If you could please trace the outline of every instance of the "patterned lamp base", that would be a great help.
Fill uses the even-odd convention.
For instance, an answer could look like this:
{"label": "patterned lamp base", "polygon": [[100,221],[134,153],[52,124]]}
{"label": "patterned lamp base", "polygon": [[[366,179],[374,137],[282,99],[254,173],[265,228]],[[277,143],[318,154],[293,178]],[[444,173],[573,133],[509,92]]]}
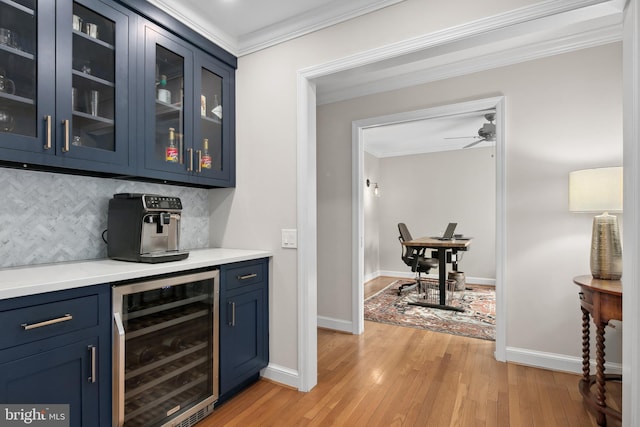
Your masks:
{"label": "patterned lamp base", "polygon": [[619,230],[616,216],[606,213],[594,217],[592,235],[590,264],[592,276],[597,279],[614,280],[620,279],[622,275],[622,253]]}

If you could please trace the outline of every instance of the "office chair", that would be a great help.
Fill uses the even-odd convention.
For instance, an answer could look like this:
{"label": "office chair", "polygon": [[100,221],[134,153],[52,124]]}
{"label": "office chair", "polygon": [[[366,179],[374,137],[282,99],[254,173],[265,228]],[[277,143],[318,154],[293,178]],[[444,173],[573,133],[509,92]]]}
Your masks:
{"label": "office chair", "polygon": [[416,248],[403,245],[402,242],[413,240],[411,235],[407,227],[404,223],[399,223],[398,228],[400,234],[398,238],[401,244],[402,250],[401,257],[405,264],[410,267],[412,271],[416,273],[416,282],[401,285],[398,290],[398,295],[400,295],[403,290],[411,289],[417,286],[419,287],[421,279],[421,272],[426,274],[433,268],[438,268],[438,260],[434,258],[424,258],[425,248]]}

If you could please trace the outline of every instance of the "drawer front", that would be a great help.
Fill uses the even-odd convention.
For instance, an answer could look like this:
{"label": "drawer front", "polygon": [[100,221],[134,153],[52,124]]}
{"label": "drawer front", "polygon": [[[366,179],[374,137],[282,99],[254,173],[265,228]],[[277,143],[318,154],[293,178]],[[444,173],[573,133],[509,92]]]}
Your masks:
{"label": "drawer front", "polygon": [[264,261],[245,262],[223,268],[224,280],[224,284],[227,290],[249,285],[261,283],[266,281],[266,262]]}
{"label": "drawer front", "polygon": [[44,339],[49,338],[87,328],[97,326],[99,322],[98,309],[98,296],[93,294],[88,296],[58,301],[10,310],[0,312],[0,325],[2,325],[3,331],[0,341],[0,349],[3,349]]}

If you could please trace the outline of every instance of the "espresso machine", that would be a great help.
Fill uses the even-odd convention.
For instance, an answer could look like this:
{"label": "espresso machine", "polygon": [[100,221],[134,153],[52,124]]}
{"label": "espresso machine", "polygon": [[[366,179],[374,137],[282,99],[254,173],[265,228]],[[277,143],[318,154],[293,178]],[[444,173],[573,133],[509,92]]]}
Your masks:
{"label": "espresso machine", "polygon": [[156,263],[180,260],[188,257],[188,252],[179,250],[180,226],[182,205],[180,198],[155,195],[131,193],[117,193],[109,200],[108,221],[108,257],[117,260],[150,263]]}

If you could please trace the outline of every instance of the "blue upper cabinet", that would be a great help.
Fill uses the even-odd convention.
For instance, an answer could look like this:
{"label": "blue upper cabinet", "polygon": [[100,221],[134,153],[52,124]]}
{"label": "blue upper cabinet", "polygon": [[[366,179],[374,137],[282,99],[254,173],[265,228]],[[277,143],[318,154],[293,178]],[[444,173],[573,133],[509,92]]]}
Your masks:
{"label": "blue upper cabinet", "polygon": [[229,187],[235,184],[235,57],[144,0],[0,0],[0,162],[5,165],[105,176],[121,176],[203,187]]}
{"label": "blue upper cabinet", "polygon": [[12,162],[18,162],[37,167],[49,167],[117,174],[131,174],[135,169],[133,147],[130,143],[132,132],[129,117],[134,108],[128,95],[133,83],[130,77],[135,69],[130,61],[131,36],[134,30],[129,11],[124,7],[95,0],[70,1],[0,0],[0,133],[0,159]]}
{"label": "blue upper cabinet", "polygon": [[140,109],[138,122],[145,124],[139,130],[139,141],[145,141],[138,147],[139,175],[174,182],[186,182],[194,185],[226,187],[235,185],[234,102],[234,70],[180,38],[150,23],[145,23],[143,47],[144,53],[141,57],[138,98],[144,100],[144,108]]}

